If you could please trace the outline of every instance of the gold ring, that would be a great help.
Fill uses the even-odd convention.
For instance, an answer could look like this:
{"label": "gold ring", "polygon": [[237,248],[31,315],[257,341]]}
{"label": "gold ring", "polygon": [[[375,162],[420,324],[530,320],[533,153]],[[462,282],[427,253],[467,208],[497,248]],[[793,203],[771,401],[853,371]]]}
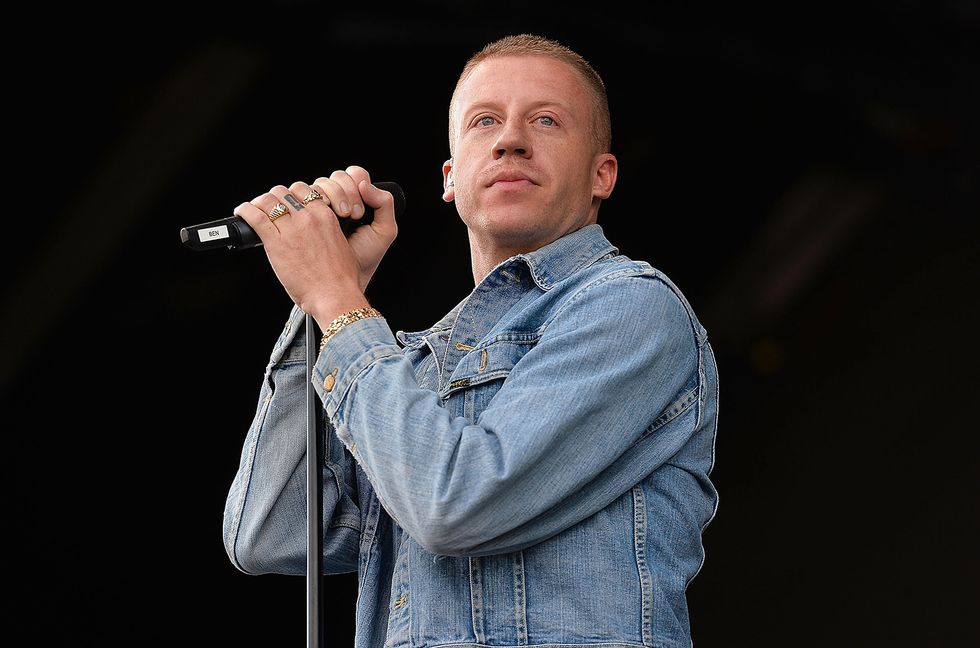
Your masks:
{"label": "gold ring", "polygon": [[270,220],[274,222],[276,220],[282,216],[288,214],[289,212],[288,208],[281,202],[276,204],[274,208],[270,212],[268,216]]}
{"label": "gold ring", "polygon": [[315,188],[311,188],[310,192],[303,198],[303,204],[308,204],[314,200],[323,198],[321,194]]}

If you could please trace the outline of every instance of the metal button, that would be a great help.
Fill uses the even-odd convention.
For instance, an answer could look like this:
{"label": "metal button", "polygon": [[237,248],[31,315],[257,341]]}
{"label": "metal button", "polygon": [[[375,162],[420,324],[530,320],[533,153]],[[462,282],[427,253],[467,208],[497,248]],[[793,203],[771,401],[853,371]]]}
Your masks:
{"label": "metal button", "polygon": [[328,374],[324,380],[323,386],[325,391],[328,392],[332,391],[336,381],[336,376],[339,372],[339,368],[335,368],[330,374]]}

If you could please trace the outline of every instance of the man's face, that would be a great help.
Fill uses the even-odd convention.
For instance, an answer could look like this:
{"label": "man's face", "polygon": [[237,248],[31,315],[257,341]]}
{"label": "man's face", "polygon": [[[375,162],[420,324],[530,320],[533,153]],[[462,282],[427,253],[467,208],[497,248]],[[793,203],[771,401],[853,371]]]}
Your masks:
{"label": "man's face", "polygon": [[[457,136],[452,168],[454,186],[447,189],[445,199],[455,201],[458,212],[470,231],[471,242],[488,243],[516,252],[534,250],[596,220],[593,196],[604,198],[611,192],[615,177],[615,158],[609,154],[597,154],[592,138],[592,109],[585,83],[568,64],[545,56],[505,56],[481,62],[459,88],[454,114]],[[596,170],[612,166],[612,183]]]}

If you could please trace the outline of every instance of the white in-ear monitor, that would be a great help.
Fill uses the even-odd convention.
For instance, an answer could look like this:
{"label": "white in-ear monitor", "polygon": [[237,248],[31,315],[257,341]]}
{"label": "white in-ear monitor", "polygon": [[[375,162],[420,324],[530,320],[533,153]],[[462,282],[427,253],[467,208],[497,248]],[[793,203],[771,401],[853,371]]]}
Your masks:
{"label": "white in-ear monitor", "polygon": [[453,175],[451,170],[447,172],[446,185],[448,187],[454,186]]}

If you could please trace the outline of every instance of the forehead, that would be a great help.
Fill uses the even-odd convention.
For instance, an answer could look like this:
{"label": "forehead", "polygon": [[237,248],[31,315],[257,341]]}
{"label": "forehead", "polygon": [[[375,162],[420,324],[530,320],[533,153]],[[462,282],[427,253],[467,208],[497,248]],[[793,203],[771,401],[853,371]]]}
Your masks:
{"label": "forehead", "polygon": [[464,112],[468,106],[479,103],[496,102],[501,103],[554,101],[578,110],[588,107],[588,92],[585,82],[570,64],[547,56],[522,56],[508,55],[488,59],[478,64],[460,86],[457,98],[458,108]]}

